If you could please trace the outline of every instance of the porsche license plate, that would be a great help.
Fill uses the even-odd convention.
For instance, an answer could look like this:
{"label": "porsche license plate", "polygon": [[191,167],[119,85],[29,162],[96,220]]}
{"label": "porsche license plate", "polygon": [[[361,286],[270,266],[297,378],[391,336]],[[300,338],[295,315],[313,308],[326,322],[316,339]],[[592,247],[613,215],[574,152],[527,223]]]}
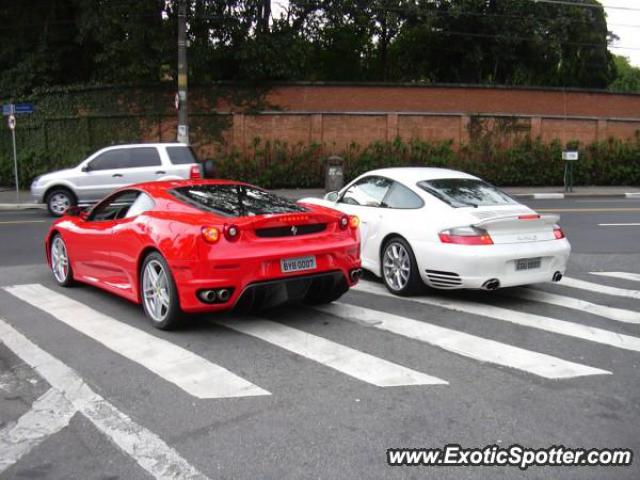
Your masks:
{"label": "porsche license plate", "polygon": [[541,267],[541,260],[540,256],[535,258],[530,258],[520,259],[516,260],[516,271],[528,270],[537,269]]}
{"label": "porsche license plate", "polygon": [[284,273],[312,270],[316,268],[316,256],[306,256],[304,257],[291,258],[285,259],[281,259],[281,271]]}

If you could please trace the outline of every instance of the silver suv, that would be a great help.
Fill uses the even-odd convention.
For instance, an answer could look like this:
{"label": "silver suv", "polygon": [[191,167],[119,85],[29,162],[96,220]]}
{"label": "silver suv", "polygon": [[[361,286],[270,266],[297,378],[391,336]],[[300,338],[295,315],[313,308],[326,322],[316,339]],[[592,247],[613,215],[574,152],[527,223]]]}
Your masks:
{"label": "silver suv", "polygon": [[149,181],[196,178],[200,178],[200,167],[190,147],[179,143],[158,143],[156,144],[136,144],[107,147],[95,153],[73,168],[56,171],[37,177],[31,185],[31,197],[38,203],[46,203],[50,213],[55,216],[61,216],[70,206],[91,204],[98,201],[116,189],[131,184]]}

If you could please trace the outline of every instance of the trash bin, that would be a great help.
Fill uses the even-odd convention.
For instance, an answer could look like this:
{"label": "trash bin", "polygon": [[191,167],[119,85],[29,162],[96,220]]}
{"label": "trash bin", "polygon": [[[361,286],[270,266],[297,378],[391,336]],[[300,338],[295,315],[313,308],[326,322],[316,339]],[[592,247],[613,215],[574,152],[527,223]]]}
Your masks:
{"label": "trash bin", "polygon": [[326,162],[325,175],[325,192],[339,191],[344,185],[344,158],[335,155],[329,157]]}

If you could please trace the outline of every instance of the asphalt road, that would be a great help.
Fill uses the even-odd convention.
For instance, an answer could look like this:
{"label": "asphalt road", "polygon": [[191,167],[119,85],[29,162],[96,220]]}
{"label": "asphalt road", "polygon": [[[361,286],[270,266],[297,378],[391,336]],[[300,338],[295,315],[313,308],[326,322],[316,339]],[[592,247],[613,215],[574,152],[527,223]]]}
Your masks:
{"label": "asphalt road", "polygon": [[[44,264],[42,239],[50,221],[43,211],[0,212],[0,479],[186,478],[265,479],[437,478],[636,479],[640,477],[638,460],[630,467],[533,467],[523,472],[514,467],[388,467],[385,459],[388,447],[441,447],[455,442],[465,447],[522,445],[528,447],[630,448],[640,453],[640,279],[596,275],[591,272],[640,272],[640,199],[601,198],[529,201],[533,208],[562,215],[561,224],[574,248],[566,282],[493,292],[427,293],[411,299],[389,298],[371,276],[329,312],[295,307],[282,308],[251,318],[205,316],[194,318],[186,328],[173,333],[156,331],[147,323],[139,307],[87,286],[57,288]],[[177,352],[192,363],[183,377],[162,367],[164,360]],[[230,374],[248,388],[227,399],[219,394]],[[190,374],[214,379],[208,392],[189,391]],[[391,385],[399,375],[413,385]],[[397,330],[408,324],[404,336]],[[65,390],[66,400],[56,393]]]}

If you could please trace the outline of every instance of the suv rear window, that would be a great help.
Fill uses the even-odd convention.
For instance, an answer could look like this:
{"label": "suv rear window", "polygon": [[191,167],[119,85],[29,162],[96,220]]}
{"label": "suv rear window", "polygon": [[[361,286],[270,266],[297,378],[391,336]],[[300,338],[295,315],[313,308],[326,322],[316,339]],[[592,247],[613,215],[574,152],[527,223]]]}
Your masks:
{"label": "suv rear window", "polygon": [[200,185],[181,187],[170,190],[177,198],[191,205],[206,211],[210,211],[227,216],[250,216],[266,214],[273,214],[306,212],[307,209],[289,200],[255,187],[236,184],[226,184],[222,185]]}
{"label": "suv rear window", "polygon": [[197,163],[196,157],[191,148],[186,146],[167,146],[166,150],[172,164],[188,164]]}
{"label": "suv rear window", "polygon": [[456,178],[438,179],[419,182],[417,185],[424,190],[442,201],[455,208],[473,206],[471,207],[506,205],[518,203],[509,196],[492,185],[478,179]]}

